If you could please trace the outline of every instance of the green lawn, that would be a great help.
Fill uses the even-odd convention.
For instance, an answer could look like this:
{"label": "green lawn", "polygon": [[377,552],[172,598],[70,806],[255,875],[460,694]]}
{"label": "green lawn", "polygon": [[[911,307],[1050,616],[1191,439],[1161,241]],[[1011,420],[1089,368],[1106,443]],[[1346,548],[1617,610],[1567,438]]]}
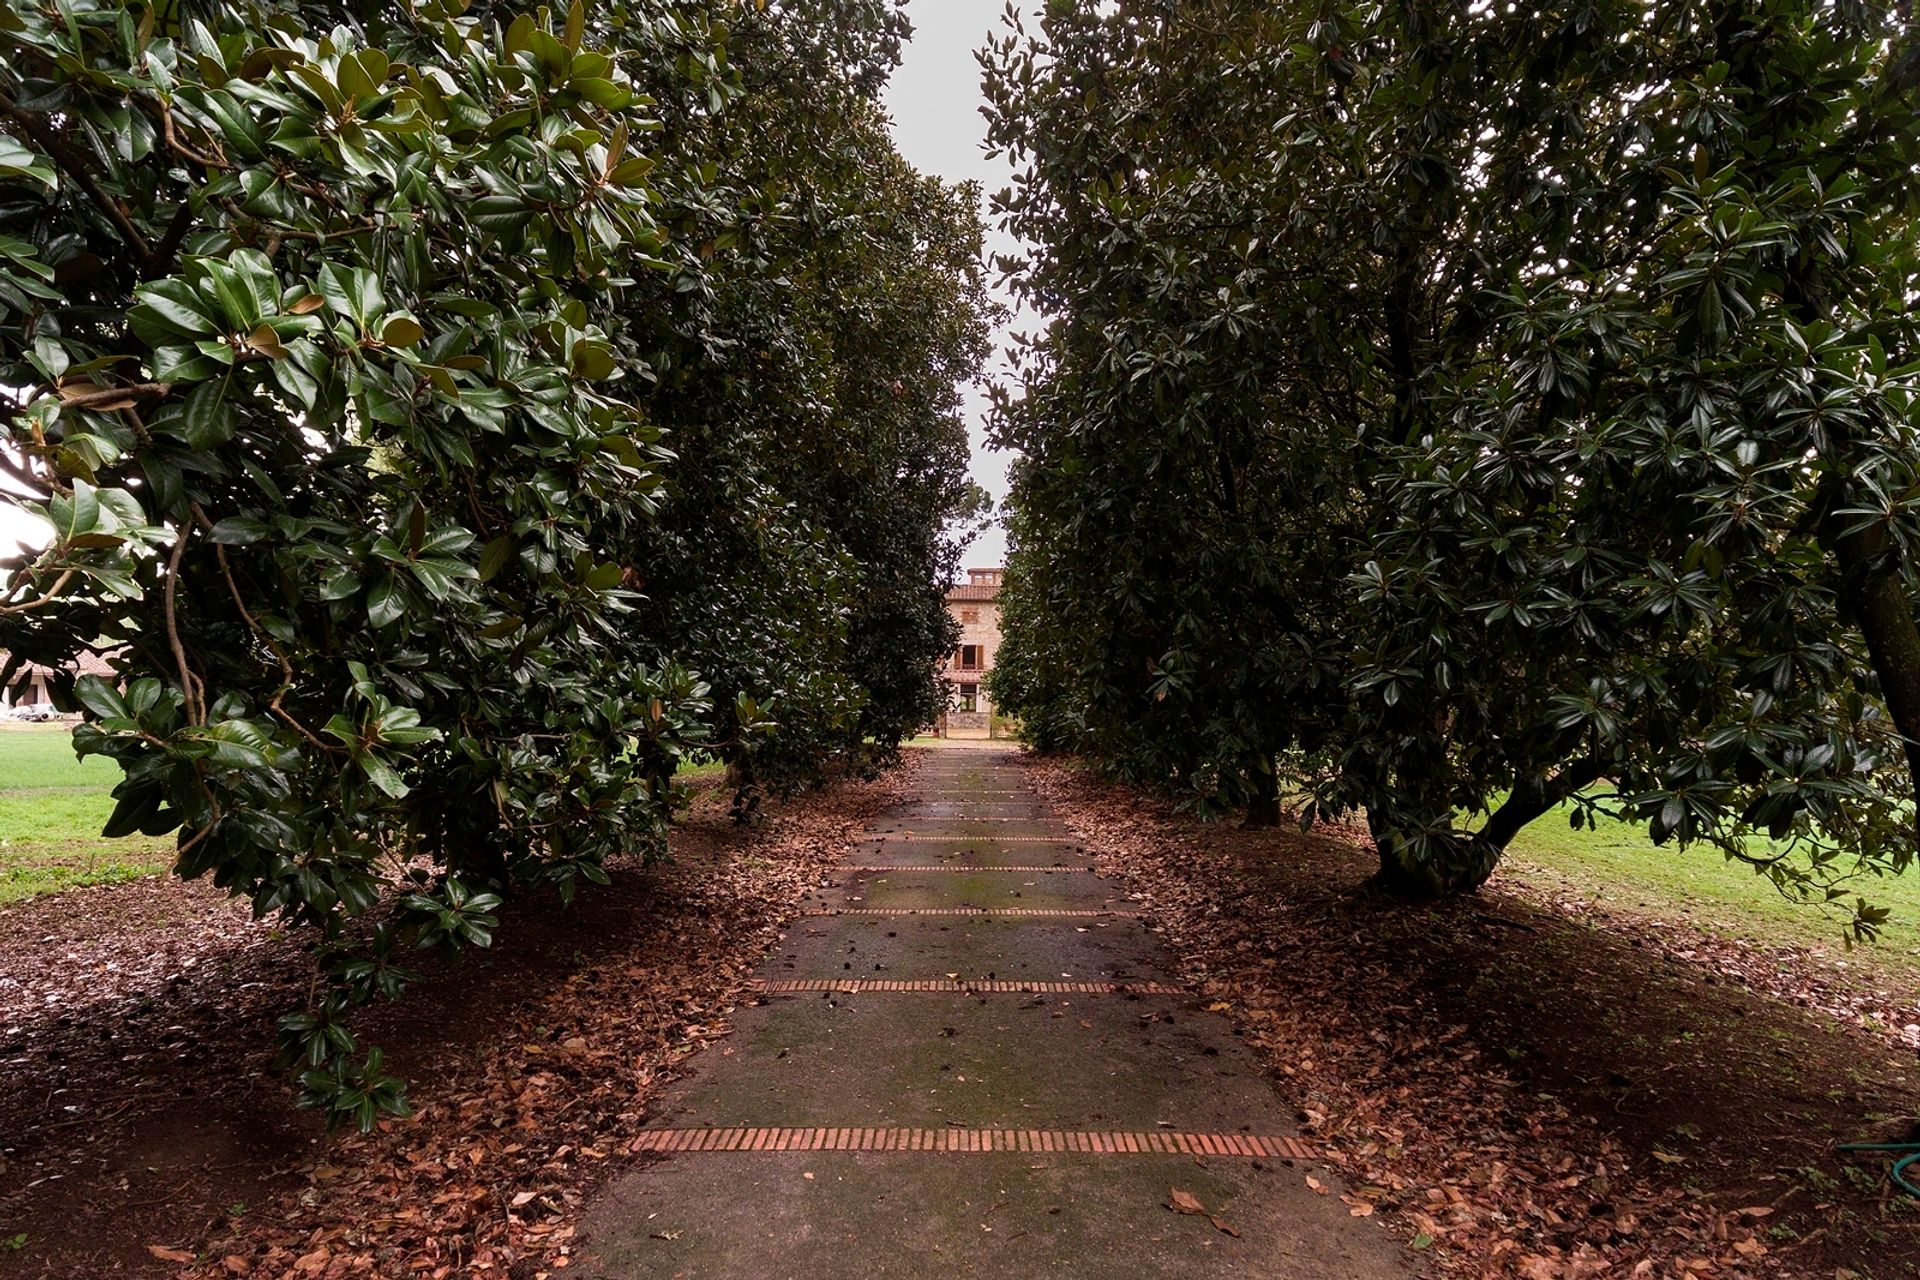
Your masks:
{"label": "green lawn", "polygon": [[106,839],[99,834],[114,806],[109,792],[120,776],[118,766],[103,758],[75,759],[67,726],[0,727],[0,904],[73,886],[111,882],[163,870],[171,859],[171,837]]}
{"label": "green lawn", "polygon": [[1858,879],[1847,884],[1848,891],[1893,911],[1877,944],[1846,950],[1839,916],[1785,899],[1769,880],[1707,848],[1655,847],[1642,827],[1601,817],[1593,830],[1572,830],[1565,809],[1537,820],[1512,841],[1509,869],[1532,881],[1600,899],[1611,908],[1672,919],[1681,917],[1715,933],[1761,943],[1815,946],[1867,972],[1879,971],[1907,983],[1920,977],[1920,874]]}
{"label": "green lawn", "polygon": [[[174,838],[133,836],[109,840],[99,834],[113,808],[110,792],[120,776],[117,766],[103,758],[75,759],[67,726],[0,726],[0,904],[70,887],[119,881],[164,870],[170,863]],[[718,761],[684,767],[676,775],[686,780],[719,776],[726,766]]]}

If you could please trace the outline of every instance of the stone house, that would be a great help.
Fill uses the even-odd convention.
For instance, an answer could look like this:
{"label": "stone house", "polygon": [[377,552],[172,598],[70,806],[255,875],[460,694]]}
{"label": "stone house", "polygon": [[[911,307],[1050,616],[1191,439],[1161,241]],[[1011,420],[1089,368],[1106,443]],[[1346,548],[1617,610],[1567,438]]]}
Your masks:
{"label": "stone house", "polygon": [[950,687],[949,708],[938,726],[941,736],[953,738],[985,738],[993,736],[993,710],[984,677],[991,672],[1001,639],[999,594],[1004,572],[1000,567],[968,569],[968,582],[951,586],[946,595],[946,605],[962,629],[958,646],[943,664],[943,674]]}
{"label": "stone house", "polygon": [[[0,650],[0,709],[49,703],[53,700],[52,690],[60,675],[54,670],[32,662],[12,662],[7,650]],[[67,671],[73,675],[96,675],[111,680],[116,677],[108,660],[93,652],[85,652],[67,664]]]}

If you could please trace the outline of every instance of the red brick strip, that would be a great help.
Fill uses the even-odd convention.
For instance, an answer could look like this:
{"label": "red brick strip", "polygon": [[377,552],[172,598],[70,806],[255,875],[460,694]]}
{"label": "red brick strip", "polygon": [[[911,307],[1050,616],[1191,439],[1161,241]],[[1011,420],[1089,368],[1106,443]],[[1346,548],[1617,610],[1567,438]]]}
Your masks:
{"label": "red brick strip", "polygon": [[1052,865],[983,866],[950,864],[943,864],[931,866],[904,864],[858,865],[841,868],[856,873],[935,872],[962,872],[969,873],[992,872],[1025,873],[1094,873],[1096,868],[1084,865]]}
{"label": "red brick strip", "polygon": [[1134,918],[1140,914],[1134,911],[1102,909],[1094,910],[1062,910],[1015,908],[988,908],[962,907],[958,908],[828,908],[805,911],[802,915],[814,917],[846,915],[898,917],[903,916],[934,916],[1072,918],[1097,917]]}
{"label": "red brick strip", "polygon": [[1160,995],[1184,995],[1185,989],[1174,985],[1151,982],[948,980],[756,979],[752,985],[755,990],[770,994],[825,992],[853,993],[868,992],[1083,994]]}
{"label": "red brick strip", "polygon": [[914,823],[959,822],[982,823],[1035,823],[1053,820],[1044,816],[953,813],[944,814],[893,815],[893,820]]}
{"label": "red brick strip", "polygon": [[1158,1154],[1310,1160],[1316,1157],[1316,1146],[1294,1136],[1166,1132],[1091,1132],[1048,1130],[979,1129],[948,1127],[937,1129],[883,1128],[658,1129],[642,1132],[627,1146],[630,1152],[835,1151],[1004,1152],[1072,1152],[1096,1154]]}
{"label": "red brick strip", "polygon": [[1008,844],[1012,843],[1076,844],[1077,838],[1068,834],[1056,836],[984,836],[949,835],[917,835],[910,833],[876,833],[861,838],[866,842],[902,841],[907,842],[948,842]]}

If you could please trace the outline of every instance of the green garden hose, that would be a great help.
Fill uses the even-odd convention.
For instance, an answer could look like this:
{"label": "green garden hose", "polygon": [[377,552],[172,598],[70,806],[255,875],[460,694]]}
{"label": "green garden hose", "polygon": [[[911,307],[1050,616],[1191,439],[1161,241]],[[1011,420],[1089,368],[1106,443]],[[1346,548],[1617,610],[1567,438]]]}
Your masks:
{"label": "green garden hose", "polygon": [[1863,1142],[1838,1144],[1835,1150],[1843,1152],[1873,1151],[1907,1153],[1895,1160],[1889,1175],[1894,1184],[1900,1187],[1908,1195],[1920,1200],[1920,1185],[1908,1180],[1905,1174],[1909,1168],[1920,1162],[1920,1142],[1909,1141],[1890,1143],[1867,1143]]}

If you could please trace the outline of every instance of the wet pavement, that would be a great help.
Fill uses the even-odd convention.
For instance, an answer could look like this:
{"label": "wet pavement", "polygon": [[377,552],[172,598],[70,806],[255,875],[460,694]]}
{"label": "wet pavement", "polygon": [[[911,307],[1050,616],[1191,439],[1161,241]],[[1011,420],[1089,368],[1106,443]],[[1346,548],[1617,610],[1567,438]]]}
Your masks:
{"label": "wet pavement", "polygon": [[[1122,887],[1092,871],[1093,856],[1029,786],[1012,752],[956,749],[926,752],[913,796],[879,818],[764,961],[762,1003],[737,1012],[734,1032],[664,1099],[645,1138],[661,1151],[606,1191],[588,1214],[574,1276],[821,1280],[852,1276],[1400,1278],[1414,1270],[1385,1231],[1305,1183],[1313,1162],[1280,1098],[1226,1020],[1179,990],[1170,953],[1136,917]],[[1174,1188],[1199,1199],[1207,1214],[1180,1214],[1168,1208]]]}

